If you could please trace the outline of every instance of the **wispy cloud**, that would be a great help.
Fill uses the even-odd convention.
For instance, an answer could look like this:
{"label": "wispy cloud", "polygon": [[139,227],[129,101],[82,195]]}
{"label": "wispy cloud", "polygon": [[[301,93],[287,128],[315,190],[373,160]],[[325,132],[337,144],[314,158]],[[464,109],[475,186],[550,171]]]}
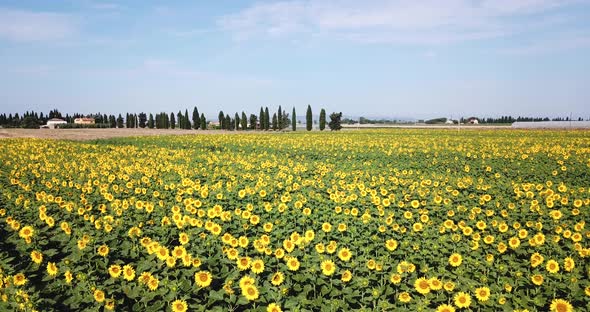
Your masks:
{"label": "wispy cloud", "polygon": [[219,27],[233,34],[235,39],[242,40],[253,38],[278,38],[301,35],[318,36],[326,36],[367,43],[393,43],[434,44],[491,38],[505,36],[526,28],[532,27],[535,22],[534,16],[541,15],[545,18],[553,18],[555,9],[581,1],[573,0],[486,0],[482,1],[460,0],[441,1],[437,0],[418,1],[408,0],[382,0],[364,1],[330,0],[323,1],[294,0],[290,1],[258,3],[234,14],[224,16],[218,20]]}
{"label": "wispy cloud", "polygon": [[46,41],[67,38],[77,32],[76,24],[76,19],[69,15],[56,13],[44,12],[33,12],[29,11],[0,8],[0,39],[23,42],[38,41]]}

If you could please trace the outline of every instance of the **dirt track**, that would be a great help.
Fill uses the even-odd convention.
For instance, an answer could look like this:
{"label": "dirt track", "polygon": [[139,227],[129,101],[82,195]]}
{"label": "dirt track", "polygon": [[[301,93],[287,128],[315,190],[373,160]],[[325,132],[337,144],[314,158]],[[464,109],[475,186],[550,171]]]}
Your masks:
{"label": "dirt track", "polygon": [[153,129],[0,129],[0,139],[5,138],[32,138],[55,139],[78,140],[85,140],[102,139],[118,137],[143,136],[167,135],[214,134],[222,133],[227,134],[236,132],[213,130],[201,131],[203,130]]}

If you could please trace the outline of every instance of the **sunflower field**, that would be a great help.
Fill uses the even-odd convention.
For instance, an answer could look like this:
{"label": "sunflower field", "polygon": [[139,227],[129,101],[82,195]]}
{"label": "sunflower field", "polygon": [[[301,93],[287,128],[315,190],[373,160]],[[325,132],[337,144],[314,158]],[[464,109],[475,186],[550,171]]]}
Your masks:
{"label": "sunflower field", "polygon": [[590,311],[590,206],[590,131],[479,130],[473,131],[399,129],[313,133],[232,134],[143,137],[79,142],[59,140],[9,139],[0,140],[0,311],[413,311]]}

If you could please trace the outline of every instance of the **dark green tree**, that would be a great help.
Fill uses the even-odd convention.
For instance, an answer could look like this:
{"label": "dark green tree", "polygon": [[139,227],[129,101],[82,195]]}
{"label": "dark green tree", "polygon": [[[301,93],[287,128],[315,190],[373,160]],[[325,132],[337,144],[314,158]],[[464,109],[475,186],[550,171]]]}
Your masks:
{"label": "dark green tree", "polygon": [[151,112],[149,115],[149,116],[147,125],[149,129],[153,129],[154,127],[154,118]]}
{"label": "dark green tree", "polygon": [[185,113],[183,119],[183,125],[184,125],[183,129],[190,130],[191,128],[191,123],[189,118],[188,109],[185,109]]}
{"label": "dark green tree", "polygon": [[117,120],[116,119],[117,128],[122,128],[124,127],[124,123],[123,118],[121,115],[122,114],[119,114]]}
{"label": "dark green tree", "polygon": [[138,115],[139,121],[139,127],[141,128],[145,128],[146,126],[147,119],[147,115],[143,112]]}
{"label": "dark green tree", "polygon": [[218,117],[219,125],[220,129],[225,129],[224,125],[225,119],[225,113],[224,115],[223,111],[220,111],[218,115]]}
{"label": "dark green tree", "polygon": [[295,107],[293,107],[292,114],[292,131],[296,131],[296,114]]}
{"label": "dark green tree", "polygon": [[177,114],[177,126],[179,129],[183,129],[184,127],[184,119],[182,114],[180,110],[179,110]]}
{"label": "dark green tree", "polygon": [[242,111],[241,117],[240,121],[241,119],[241,124],[242,130],[247,130],[248,126],[248,120],[246,114]]}
{"label": "dark green tree", "polygon": [[230,114],[226,114],[224,121],[224,124],[225,130],[231,130],[232,125],[232,121],[230,116],[228,115]]}
{"label": "dark green tree", "polygon": [[175,116],[173,112],[172,113],[171,111],[169,120],[170,126],[171,129],[175,129],[176,125],[176,120]]}
{"label": "dark green tree", "polygon": [[284,128],[283,125],[283,117],[281,105],[279,105],[277,116],[278,124],[278,129],[282,129],[281,130]]}
{"label": "dark green tree", "polygon": [[264,128],[264,111],[262,107],[261,106],[259,116],[258,121],[259,119],[260,124],[258,128],[261,130]]}
{"label": "dark green tree", "polygon": [[323,131],[325,129],[326,123],[326,114],[325,109],[322,108],[320,112],[319,121],[319,127],[320,131]]}
{"label": "dark green tree", "polygon": [[193,129],[199,129],[201,124],[198,110],[196,106],[195,106],[193,110],[192,117]]}
{"label": "dark green tree", "polygon": [[264,117],[265,121],[265,124],[264,128],[265,130],[269,130],[270,128],[270,117],[268,107],[265,107]]}
{"label": "dark green tree", "polygon": [[278,128],[278,124],[277,115],[278,114],[274,113],[272,119],[272,128],[273,130],[277,130]]}
{"label": "dark green tree", "polygon": [[237,112],[236,111],[234,118],[234,128],[236,131],[239,130],[240,122],[240,118]]}
{"label": "dark green tree", "polygon": [[109,118],[110,129],[111,128],[116,128],[117,124],[116,121],[116,117],[114,115],[110,115]]}
{"label": "dark green tree", "polygon": [[203,113],[201,113],[200,121],[201,123],[200,127],[202,130],[206,130],[207,128],[207,122],[205,117]]}
{"label": "dark green tree", "polygon": [[342,112],[338,113],[335,113],[335,112],[330,115],[330,121],[328,125],[331,131],[337,131],[341,129],[342,128],[341,123]]}
{"label": "dark green tree", "polygon": [[306,116],[306,127],[307,131],[311,131],[312,129],[313,118],[312,115],[312,110],[310,105],[309,104],[307,109]]}
{"label": "dark green tree", "polygon": [[257,126],[257,121],[258,123],[257,116],[255,114],[251,114],[249,119],[250,121],[250,129],[255,130],[256,130]]}

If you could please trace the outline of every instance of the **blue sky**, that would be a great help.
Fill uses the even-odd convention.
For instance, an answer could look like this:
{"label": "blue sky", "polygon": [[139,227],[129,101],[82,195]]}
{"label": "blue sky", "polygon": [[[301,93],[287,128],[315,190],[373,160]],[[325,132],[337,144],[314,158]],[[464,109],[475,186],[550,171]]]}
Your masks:
{"label": "blue sky", "polygon": [[289,112],[294,105],[302,116],[309,103],[315,110],[342,111],[345,115],[420,118],[446,116],[569,116],[590,118],[590,0],[506,0],[354,1],[350,0],[302,1],[92,1],[0,1],[0,112],[47,111],[55,107],[64,112],[102,113],[178,111],[196,106],[209,117],[216,117],[218,111],[256,113],[264,105],[273,110],[280,105]]}

